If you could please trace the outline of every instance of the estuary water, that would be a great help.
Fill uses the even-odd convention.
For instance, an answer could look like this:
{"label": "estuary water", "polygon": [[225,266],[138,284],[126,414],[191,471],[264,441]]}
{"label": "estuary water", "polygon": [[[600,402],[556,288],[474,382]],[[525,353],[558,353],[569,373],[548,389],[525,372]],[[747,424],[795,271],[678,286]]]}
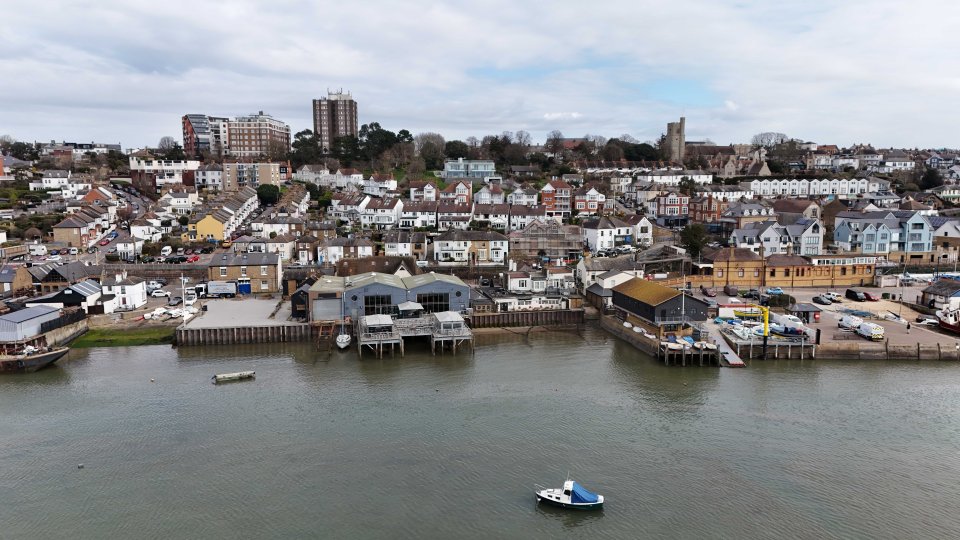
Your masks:
{"label": "estuary water", "polygon": [[[62,364],[39,373],[0,377],[0,539],[200,538],[819,538],[959,538],[960,522],[960,364],[811,361],[759,361],[744,369],[664,367],[597,328],[579,332],[551,332],[521,336],[482,336],[474,352],[431,356],[428,344],[408,345],[406,357],[358,359],[356,352],[317,352],[307,344],[174,349],[166,346],[73,350]],[[537,506],[532,484],[559,486],[568,475],[608,498],[601,513],[574,513]],[[212,373],[256,369],[256,381],[211,385]]]}

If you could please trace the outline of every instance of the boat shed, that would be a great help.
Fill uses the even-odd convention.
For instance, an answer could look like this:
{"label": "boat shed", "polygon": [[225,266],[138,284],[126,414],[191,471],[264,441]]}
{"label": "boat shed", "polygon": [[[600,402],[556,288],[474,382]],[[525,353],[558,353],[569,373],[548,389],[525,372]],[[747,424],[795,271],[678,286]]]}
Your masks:
{"label": "boat shed", "polygon": [[706,320],[709,306],[706,302],[680,292],[679,290],[639,278],[634,278],[613,288],[613,305],[622,319],[635,325],[642,324],[648,329],[662,333],[682,331],[684,323],[701,322]]}
{"label": "boat shed", "polygon": [[96,314],[113,313],[116,307],[115,295],[103,295],[100,283],[93,280],[86,280],[74,284],[55,292],[29,300],[25,305],[29,307],[43,305],[58,309],[70,307],[79,307],[89,314]]}
{"label": "boat shed", "polygon": [[0,316],[0,342],[8,343],[21,341],[30,339],[41,334],[43,323],[55,320],[60,317],[60,310],[49,306],[35,306],[5,314]]}
{"label": "boat shed", "polygon": [[402,280],[408,292],[407,299],[421,304],[426,312],[434,313],[446,311],[465,312],[469,306],[470,291],[468,286],[458,277],[446,274],[431,272],[424,274],[402,278]]}
{"label": "boat shed", "polygon": [[343,315],[341,310],[346,278],[335,276],[322,276],[310,286],[307,292],[308,302],[308,320],[313,321],[340,321]]}
{"label": "boat shed", "polygon": [[937,309],[955,309],[960,308],[960,280],[948,279],[942,278],[922,290],[921,303],[926,307]]}
{"label": "boat shed", "polygon": [[397,315],[401,312],[399,305],[409,302],[419,303],[425,313],[433,313],[448,311],[464,312],[468,309],[470,301],[470,289],[464,282],[455,276],[445,274],[433,273],[404,277],[376,272],[371,272],[346,278],[343,295],[345,315],[355,318],[366,315],[382,314]]}

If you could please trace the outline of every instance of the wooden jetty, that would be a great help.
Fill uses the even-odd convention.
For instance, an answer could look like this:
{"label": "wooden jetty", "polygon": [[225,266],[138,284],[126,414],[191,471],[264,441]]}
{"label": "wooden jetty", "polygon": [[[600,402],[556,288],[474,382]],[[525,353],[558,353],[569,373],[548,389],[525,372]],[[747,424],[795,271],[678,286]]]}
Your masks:
{"label": "wooden jetty", "polygon": [[405,350],[404,338],[427,336],[431,339],[431,350],[435,355],[438,349],[442,352],[448,347],[456,354],[457,349],[468,343],[473,347],[473,333],[459,313],[451,312],[440,312],[417,317],[399,318],[395,319],[388,315],[373,315],[361,317],[356,326],[358,353],[362,358],[364,347],[372,350],[377,357],[382,357],[388,350],[392,356],[397,348],[403,357]]}
{"label": "wooden jetty", "polygon": [[816,357],[816,345],[812,339],[802,336],[768,336],[765,348],[762,337],[758,336],[744,339],[735,334],[727,328],[718,329],[724,341],[736,355],[739,359],[784,359],[795,358],[802,359]]}

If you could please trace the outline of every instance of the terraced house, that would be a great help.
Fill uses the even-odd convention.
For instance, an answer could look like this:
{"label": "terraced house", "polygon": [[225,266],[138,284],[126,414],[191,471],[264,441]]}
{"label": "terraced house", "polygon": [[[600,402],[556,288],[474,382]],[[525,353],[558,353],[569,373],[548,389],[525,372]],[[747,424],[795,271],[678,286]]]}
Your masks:
{"label": "terraced house", "polygon": [[504,264],[509,254],[509,242],[507,237],[500,233],[491,231],[472,231],[450,230],[437,237],[434,242],[434,260],[441,264],[456,265],[495,265]]}
{"label": "terraced house", "polygon": [[834,242],[841,250],[865,254],[888,255],[899,253],[905,255],[899,260],[924,260],[924,254],[933,250],[933,231],[926,217],[917,212],[904,210],[892,211],[881,210],[870,212],[841,212],[835,217]]}
{"label": "terraced house", "polygon": [[238,253],[217,255],[212,259],[208,269],[208,279],[212,281],[236,281],[239,294],[260,294],[275,293],[280,291],[282,272],[282,263],[278,253]]}

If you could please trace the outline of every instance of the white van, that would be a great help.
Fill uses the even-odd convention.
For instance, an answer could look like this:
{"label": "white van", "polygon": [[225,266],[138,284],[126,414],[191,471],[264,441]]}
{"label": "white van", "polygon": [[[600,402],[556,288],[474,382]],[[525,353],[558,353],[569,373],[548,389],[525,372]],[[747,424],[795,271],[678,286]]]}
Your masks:
{"label": "white van", "polygon": [[170,246],[165,246],[161,249],[160,254],[161,256],[166,257],[170,256],[173,252],[173,248]]}
{"label": "white van", "polygon": [[31,256],[42,256],[47,255],[48,251],[46,246],[42,244],[29,244],[28,251]]}
{"label": "white van", "polygon": [[884,338],[884,328],[876,323],[864,322],[857,329],[857,334],[873,341],[882,341]]}
{"label": "white van", "polygon": [[863,320],[857,317],[850,315],[846,315],[840,318],[838,323],[838,327],[846,329],[855,330],[863,324]]}

